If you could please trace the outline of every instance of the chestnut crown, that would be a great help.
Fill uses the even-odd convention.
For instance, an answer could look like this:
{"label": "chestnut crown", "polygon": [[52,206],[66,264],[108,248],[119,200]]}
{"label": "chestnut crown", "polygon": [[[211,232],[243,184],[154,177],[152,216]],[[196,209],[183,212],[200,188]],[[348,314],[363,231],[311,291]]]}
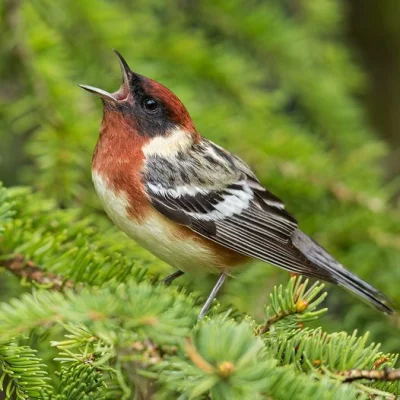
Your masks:
{"label": "chestnut crown", "polygon": [[161,84],[151,79],[138,74],[132,71],[125,60],[118,51],[114,50],[119,59],[122,73],[122,84],[118,91],[110,93],[98,88],[86,85],[79,85],[80,87],[101,97],[104,104],[104,112],[106,117],[109,111],[119,112],[123,114],[128,123],[133,124],[139,135],[152,137],[166,135],[173,129],[179,128],[183,129],[189,133],[194,133],[195,129],[193,123],[189,114],[185,107],[176,95],[170,90]]}

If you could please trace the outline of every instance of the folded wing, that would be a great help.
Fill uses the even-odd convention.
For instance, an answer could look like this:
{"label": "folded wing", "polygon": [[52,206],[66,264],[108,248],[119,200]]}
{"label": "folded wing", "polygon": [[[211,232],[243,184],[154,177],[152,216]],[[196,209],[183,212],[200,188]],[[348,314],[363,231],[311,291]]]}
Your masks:
{"label": "folded wing", "polygon": [[323,279],[327,281],[335,281],[329,273],[323,269],[319,268],[305,257],[292,243],[292,235],[297,229],[297,221],[285,210],[283,202],[269,192],[252,176],[248,176],[245,172],[241,172],[235,182],[227,183],[225,187],[217,189],[198,186],[194,187],[185,185],[165,187],[159,183],[148,181],[146,187],[151,202],[158,211],[170,219],[189,228],[212,241],[241,254],[265,261],[293,272]]}

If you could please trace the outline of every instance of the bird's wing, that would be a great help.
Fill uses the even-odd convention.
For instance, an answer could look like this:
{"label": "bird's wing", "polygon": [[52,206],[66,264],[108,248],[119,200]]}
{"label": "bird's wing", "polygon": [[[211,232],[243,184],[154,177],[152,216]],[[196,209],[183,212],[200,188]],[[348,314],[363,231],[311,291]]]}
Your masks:
{"label": "bird's wing", "polygon": [[144,172],[144,183],[150,200],[155,209],[170,219],[189,228],[212,241],[238,253],[258,259],[296,273],[321,279],[338,284],[356,293],[382,311],[390,314],[394,312],[389,300],[379,291],[344,268],[320,246],[297,228],[297,222],[285,209],[283,202],[263,187],[249,168],[243,161],[204,138],[190,153],[176,155],[180,159],[173,162],[155,157],[147,160]]}
{"label": "bird's wing", "polygon": [[188,155],[181,154],[177,162],[169,162],[164,159],[156,158],[147,160],[144,183],[150,200],[155,209],[170,219],[189,228],[212,241],[241,254],[265,261],[293,272],[323,279],[327,281],[333,281],[331,274],[311,262],[292,242],[292,235],[297,229],[297,222],[285,209],[283,202],[263,187],[245,163],[209,141],[204,141]]}

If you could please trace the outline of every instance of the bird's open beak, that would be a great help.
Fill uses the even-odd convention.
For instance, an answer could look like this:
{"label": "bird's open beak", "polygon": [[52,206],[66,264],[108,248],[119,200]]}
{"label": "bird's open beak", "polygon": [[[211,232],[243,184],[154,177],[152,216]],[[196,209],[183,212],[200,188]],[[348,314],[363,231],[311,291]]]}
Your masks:
{"label": "bird's open beak", "polygon": [[112,50],[115,52],[119,60],[122,74],[122,84],[118,91],[110,93],[102,89],[87,85],[77,85],[80,87],[103,98],[106,101],[110,101],[116,103],[127,100],[130,91],[129,88],[129,81],[133,74],[129,66],[125,60],[122,56],[116,49]]}

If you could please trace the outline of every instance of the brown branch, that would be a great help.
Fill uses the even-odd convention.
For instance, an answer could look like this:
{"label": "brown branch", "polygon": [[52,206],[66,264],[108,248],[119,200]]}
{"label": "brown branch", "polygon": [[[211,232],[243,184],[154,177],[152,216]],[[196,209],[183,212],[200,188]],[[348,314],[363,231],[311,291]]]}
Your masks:
{"label": "brown branch", "polygon": [[57,291],[61,291],[65,288],[74,288],[75,286],[73,281],[64,279],[62,276],[47,272],[44,271],[31,260],[26,260],[22,254],[17,254],[12,257],[3,261],[0,265],[2,265],[8,270],[16,276],[20,278],[24,278],[31,282],[35,282],[41,285],[48,285],[52,289]]}
{"label": "brown branch", "polygon": [[192,362],[200,369],[205,372],[210,374],[213,373],[218,373],[222,378],[226,379],[234,373],[235,369],[235,365],[230,361],[224,361],[218,364],[216,367],[211,364],[200,354],[196,348],[191,338],[186,338],[185,345],[186,353]]}
{"label": "brown branch", "polygon": [[272,325],[273,325],[286,317],[291,314],[293,313],[289,311],[284,312],[280,311],[279,313],[275,314],[271,317],[262,325],[258,328],[257,333],[258,335],[262,335],[269,331]]}
{"label": "brown branch", "polygon": [[354,369],[343,371],[339,373],[341,376],[345,377],[344,382],[351,382],[357,380],[363,379],[383,381],[395,381],[400,380],[400,369],[393,369],[385,368],[382,370],[366,370]]}
{"label": "brown branch", "polygon": [[[301,313],[306,310],[308,306],[308,302],[303,299],[299,299],[299,296],[304,284],[305,283],[301,283],[298,288],[294,295],[295,311],[289,310],[281,310],[266,320],[264,324],[258,327],[256,334],[258,335],[262,335],[269,331],[272,325],[276,324],[276,323],[290,315]],[[297,280],[300,275],[290,273],[291,277],[295,277]]]}
{"label": "brown branch", "polygon": [[208,361],[203,358],[197,350],[193,342],[190,338],[186,338],[185,344],[186,352],[191,361],[200,369],[207,373],[211,373],[215,371],[215,370],[214,366],[209,363]]}

